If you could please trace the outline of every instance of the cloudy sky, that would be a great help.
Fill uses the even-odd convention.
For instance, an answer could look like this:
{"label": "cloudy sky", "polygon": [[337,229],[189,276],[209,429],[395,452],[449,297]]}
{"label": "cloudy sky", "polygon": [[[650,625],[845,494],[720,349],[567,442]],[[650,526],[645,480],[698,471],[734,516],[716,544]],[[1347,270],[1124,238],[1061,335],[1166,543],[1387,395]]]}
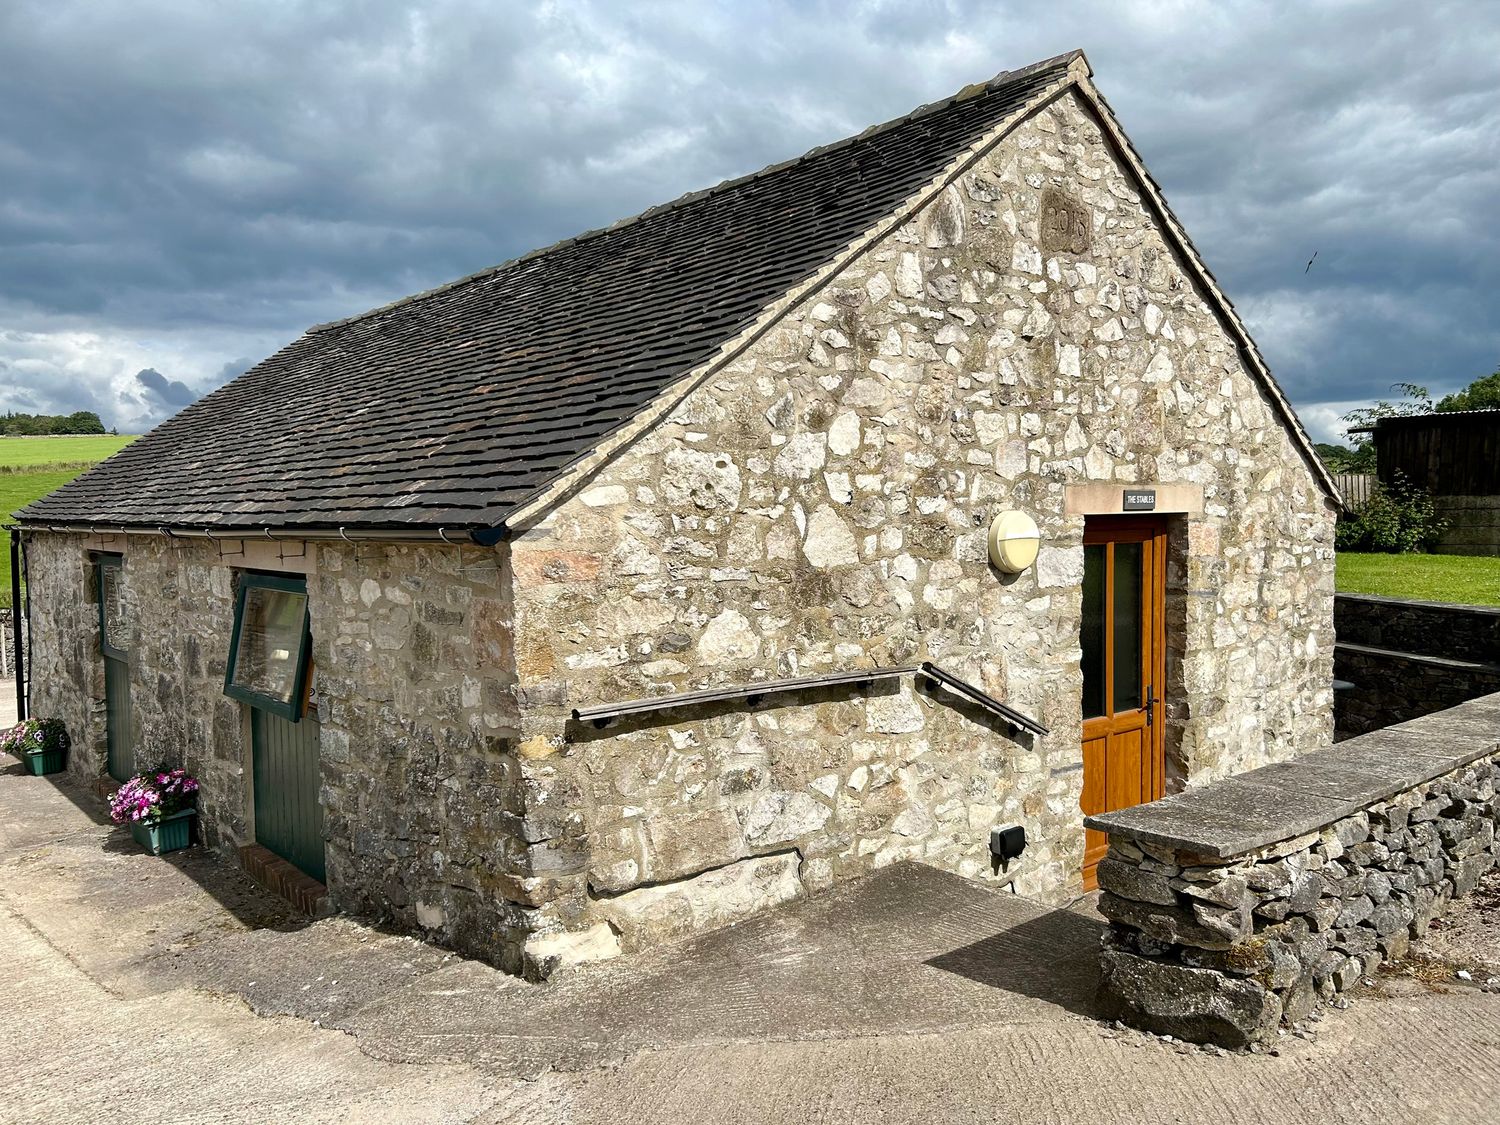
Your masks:
{"label": "cloudy sky", "polygon": [[318,322],[351,314],[863,129],[1000,71],[1082,46],[1103,89],[1317,438],[1334,437],[1338,415],[1408,379],[1448,391],[1500,365],[1500,4],[1356,0],[1317,3],[1041,2],[552,3],[240,0],[6,0],[0,7],[0,408],[52,412],[92,409],[126,433],[155,423]]}

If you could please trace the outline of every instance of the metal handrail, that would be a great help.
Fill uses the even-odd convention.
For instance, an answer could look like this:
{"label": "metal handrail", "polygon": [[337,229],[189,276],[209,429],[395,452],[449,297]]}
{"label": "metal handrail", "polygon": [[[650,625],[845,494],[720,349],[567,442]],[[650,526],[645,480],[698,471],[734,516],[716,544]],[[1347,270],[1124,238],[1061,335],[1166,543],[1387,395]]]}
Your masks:
{"label": "metal handrail", "polygon": [[619,718],[742,698],[751,705],[768,695],[820,689],[840,685],[858,685],[913,674],[924,678],[1000,717],[1014,728],[1042,736],[1049,734],[1048,728],[976,687],[930,662],[919,665],[855,670],[784,679],[761,681],[718,688],[691,691],[588,707],[574,708],[571,713],[573,720],[602,727]]}
{"label": "metal handrail", "polygon": [[901,676],[918,671],[914,666],[866,669],[821,674],[814,676],[762,681],[719,688],[684,692],[605,705],[572,709],[573,720],[592,722],[600,728],[616,718],[733,699],[744,699],[752,705],[766,695],[812,690],[845,684],[862,684]]}
{"label": "metal handrail", "polygon": [[917,674],[940,685],[1004,719],[1014,728],[1023,729],[1040,737],[1049,734],[1049,729],[1022,713],[995,699],[981,689],[959,678],[930,662],[924,661],[917,670]]}

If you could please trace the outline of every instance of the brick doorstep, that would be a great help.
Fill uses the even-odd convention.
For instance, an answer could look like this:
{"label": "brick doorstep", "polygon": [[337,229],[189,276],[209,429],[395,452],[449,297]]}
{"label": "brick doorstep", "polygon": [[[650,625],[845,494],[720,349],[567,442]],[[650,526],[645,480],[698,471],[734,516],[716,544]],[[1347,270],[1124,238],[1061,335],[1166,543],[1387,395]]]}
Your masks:
{"label": "brick doorstep", "polygon": [[292,864],[261,845],[252,843],[239,847],[238,852],[240,866],[257,884],[286,901],[302,913],[314,918],[322,918],[333,914],[333,908],[325,885],[303,872]]}

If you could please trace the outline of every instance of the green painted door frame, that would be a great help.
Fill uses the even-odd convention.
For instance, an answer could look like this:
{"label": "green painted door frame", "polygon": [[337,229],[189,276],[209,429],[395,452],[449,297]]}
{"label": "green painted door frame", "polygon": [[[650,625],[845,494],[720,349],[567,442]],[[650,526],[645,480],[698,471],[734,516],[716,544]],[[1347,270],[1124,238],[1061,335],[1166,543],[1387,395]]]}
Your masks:
{"label": "green painted door frame", "polygon": [[295,576],[246,573],[239,576],[235,620],[225,681],[225,694],[242,702],[249,708],[252,759],[253,815],[256,842],[321,882],[326,881],[323,810],[320,801],[319,724],[308,711],[308,687],[311,675],[310,636],[305,579]]}

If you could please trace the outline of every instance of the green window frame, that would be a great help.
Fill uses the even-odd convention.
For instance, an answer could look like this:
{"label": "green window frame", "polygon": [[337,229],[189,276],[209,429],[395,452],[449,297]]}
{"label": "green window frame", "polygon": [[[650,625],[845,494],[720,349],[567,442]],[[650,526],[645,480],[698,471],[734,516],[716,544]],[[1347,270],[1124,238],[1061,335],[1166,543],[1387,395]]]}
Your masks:
{"label": "green window frame", "polygon": [[[305,578],[247,573],[240,576],[228,662],[226,667],[224,693],[229,697],[296,722],[301,720],[305,698],[309,663],[310,625]],[[289,630],[296,636],[287,655],[277,662],[290,669],[285,693],[274,694],[242,682],[242,639],[249,639],[245,631],[247,602],[253,597],[269,606],[278,595],[301,599],[301,621]],[[294,608],[284,604],[283,611]]]}
{"label": "green window frame", "polygon": [[120,585],[123,579],[123,556],[116,554],[100,554],[95,557],[96,579],[98,588],[97,607],[99,622],[100,648],[102,653],[120,660],[128,660],[128,650],[111,643],[109,611],[111,598],[110,591],[114,591],[117,630],[124,631],[123,610],[119,603]]}

